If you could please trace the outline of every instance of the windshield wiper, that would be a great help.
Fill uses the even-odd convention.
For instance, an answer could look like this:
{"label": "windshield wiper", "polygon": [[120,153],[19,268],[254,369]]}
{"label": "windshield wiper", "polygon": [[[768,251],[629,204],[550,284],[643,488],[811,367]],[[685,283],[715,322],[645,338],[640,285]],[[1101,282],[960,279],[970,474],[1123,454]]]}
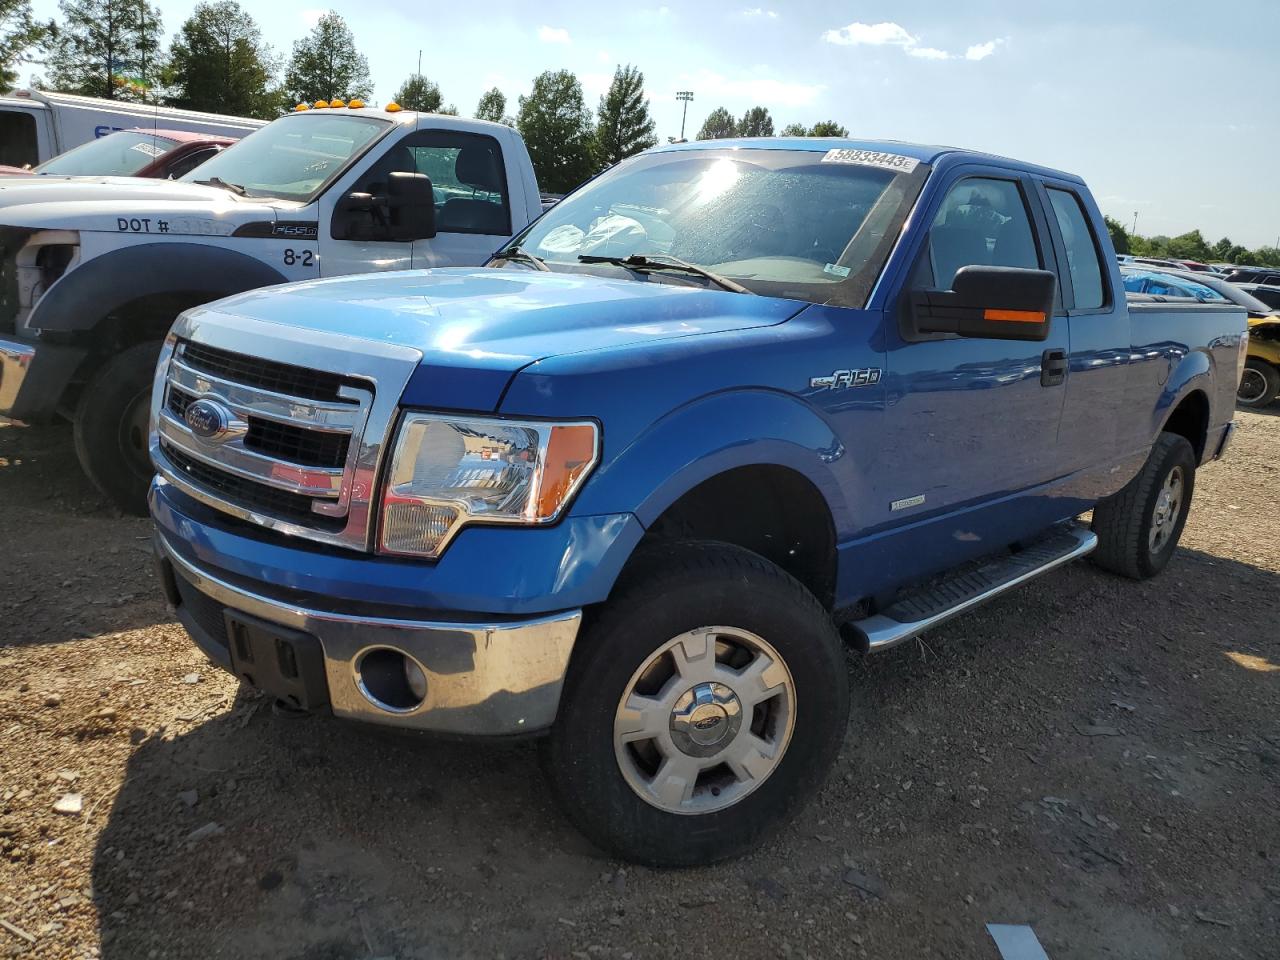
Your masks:
{"label": "windshield wiper", "polygon": [[583,264],[605,263],[643,272],[662,270],[673,270],[703,277],[725,290],[745,294],[754,294],[751,290],[734,281],[697,265],[669,255],[661,254],[655,256],[639,254],[634,254],[623,257],[615,256],[580,255],[576,258]]}
{"label": "windshield wiper", "polygon": [[220,177],[214,176],[204,180],[196,180],[195,183],[202,185],[209,185],[226,189],[240,196],[248,196],[248,191],[244,186],[228,182],[223,180]]}
{"label": "windshield wiper", "polygon": [[528,263],[537,270],[547,272],[553,272],[543,259],[517,246],[501,251],[496,255],[496,259]]}

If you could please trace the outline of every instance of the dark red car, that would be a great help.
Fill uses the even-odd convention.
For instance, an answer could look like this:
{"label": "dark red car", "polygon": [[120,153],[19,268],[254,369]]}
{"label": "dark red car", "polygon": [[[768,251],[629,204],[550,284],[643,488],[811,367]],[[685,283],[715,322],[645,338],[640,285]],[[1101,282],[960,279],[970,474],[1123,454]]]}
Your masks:
{"label": "dark red car", "polygon": [[0,166],[0,175],[91,176],[125,176],[170,179],[177,179],[225,148],[236,142],[234,138],[177,130],[135,128],[117,131],[74,148],[31,169],[6,166]]}

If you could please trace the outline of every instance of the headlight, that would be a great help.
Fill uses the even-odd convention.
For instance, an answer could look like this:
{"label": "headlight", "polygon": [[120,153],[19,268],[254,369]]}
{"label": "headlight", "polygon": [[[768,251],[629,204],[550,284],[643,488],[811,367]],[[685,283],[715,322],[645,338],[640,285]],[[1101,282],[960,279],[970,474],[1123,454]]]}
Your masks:
{"label": "headlight", "polygon": [[379,546],[381,552],[437,557],[458,530],[469,523],[541,524],[556,521],[599,458],[598,427],[592,422],[548,423],[410,413],[401,418],[383,498]]}

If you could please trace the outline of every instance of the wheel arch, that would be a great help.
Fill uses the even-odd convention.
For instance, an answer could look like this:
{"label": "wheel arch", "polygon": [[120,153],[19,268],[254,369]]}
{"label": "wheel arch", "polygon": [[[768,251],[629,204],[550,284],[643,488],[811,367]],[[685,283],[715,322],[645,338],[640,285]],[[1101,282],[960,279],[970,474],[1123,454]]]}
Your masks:
{"label": "wheel arch", "polygon": [[1169,432],[1184,437],[1191,445],[1195,453],[1197,463],[1203,463],[1205,455],[1210,419],[1210,404],[1208,396],[1202,389],[1193,388],[1186,391],[1168,413],[1160,427],[1159,433]]}

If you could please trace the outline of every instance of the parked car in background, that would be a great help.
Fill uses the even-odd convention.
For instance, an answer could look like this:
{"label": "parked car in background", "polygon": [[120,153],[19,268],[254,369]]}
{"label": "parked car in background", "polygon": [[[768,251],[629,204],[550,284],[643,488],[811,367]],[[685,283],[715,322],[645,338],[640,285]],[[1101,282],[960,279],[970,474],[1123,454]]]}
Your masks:
{"label": "parked car in background", "polygon": [[1122,264],[1120,269],[1123,285],[1126,291],[1154,296],[1192,298],[1205,302],[1226,300],[1223,296],[1204,284],[1176,275],[1142,267],[1127,266]]}
{"label": "parked car in background", "polygon": [[1274,267],[1236,267],[1228,272],[1225,278],[1230,281],[1238,283],[1256,283],[1270,285],[1280,285],[1280,268]]}
{"label": "parked car in background", "polygon": [[28,169],[81,145],[116,131],[141,128],[190,131],[239,139],[264,125],[267,121],[144,104],[33,90],[18,90],[0,96],[0,165]]}
{"label": "parked car in background", "polygon": [[147,451],[147,397],[161,343],[177,315],[187,307],[266,285],[371,271],[482,264],[506,239],[544,212],[532,163],[520,134],[503,124],[400,110],[369,108],[356,101],[296,111],[254,132],[179,179],[12,177],[0,186],[0,415],[37,423],[65,411],[73,420],[76,451],[87,475],[119,507],[142,515],[152,468]]}
{"label": "parked car in background", "polygon": [[1276,310],[1280,310],[1280,285],[1271,285],[1245,282],[1236,284],[1238,287],[1265,304]]}
{"label": "parked car in background", "polygon": [[406,729],[488,737],[545,734],[543,770],[574,824],[612,856],[659,865],[703,864],[750,849],[817,791],[847,735],[851,695],[844,642],[872,652],[888,649],[1036,576],[1091,552],[1100,567],[1138,580],[1157,575],[1175,553],[1200,467],[1219,457],[1229,441],[1245,314],[1231,303],[1125,297],[1104,221],[1085,183],[1070,174],[970,151],[880,142],[780,137],[668,145],[621,162],[554,206],[481,268],[428,270],[282,285],[191,308],[176,320],[154,369],[151,500],[162,587],[192,639],[215,663],[288,705]]}
{"label": "parked car in background", "polygon": [[137,128],[130,130],[117,131],[72,149],[32,169],[0,166],[0,176],[131,176],[162,179],[177,179],[235,142],[237,138],[176,130]]}
{"label": "parked car in background", "polygon": [[[1216,275],[1184,271],[1148,269],[1136,272],[1133,267],[1120,267],[1127,290],[1130,283],[1147,285],[1142,294],[1164,298],[1183,296],[1192,297],[1203,302],[1213,302],[1202,292],[1208,290],[1213,296],[1240,306],[1247,311],[1249,328],[1248,352],[1237,389],[1237,401],[1240,405],[1254,408],[1267,406],[1280,395],[1280,310],[1264,301],[1239,285]],[[1149,281],[1138,279],[1134,273],[1150,274],[1154,279]],[[1186,290],[1183,295],[1175,290]]]}

